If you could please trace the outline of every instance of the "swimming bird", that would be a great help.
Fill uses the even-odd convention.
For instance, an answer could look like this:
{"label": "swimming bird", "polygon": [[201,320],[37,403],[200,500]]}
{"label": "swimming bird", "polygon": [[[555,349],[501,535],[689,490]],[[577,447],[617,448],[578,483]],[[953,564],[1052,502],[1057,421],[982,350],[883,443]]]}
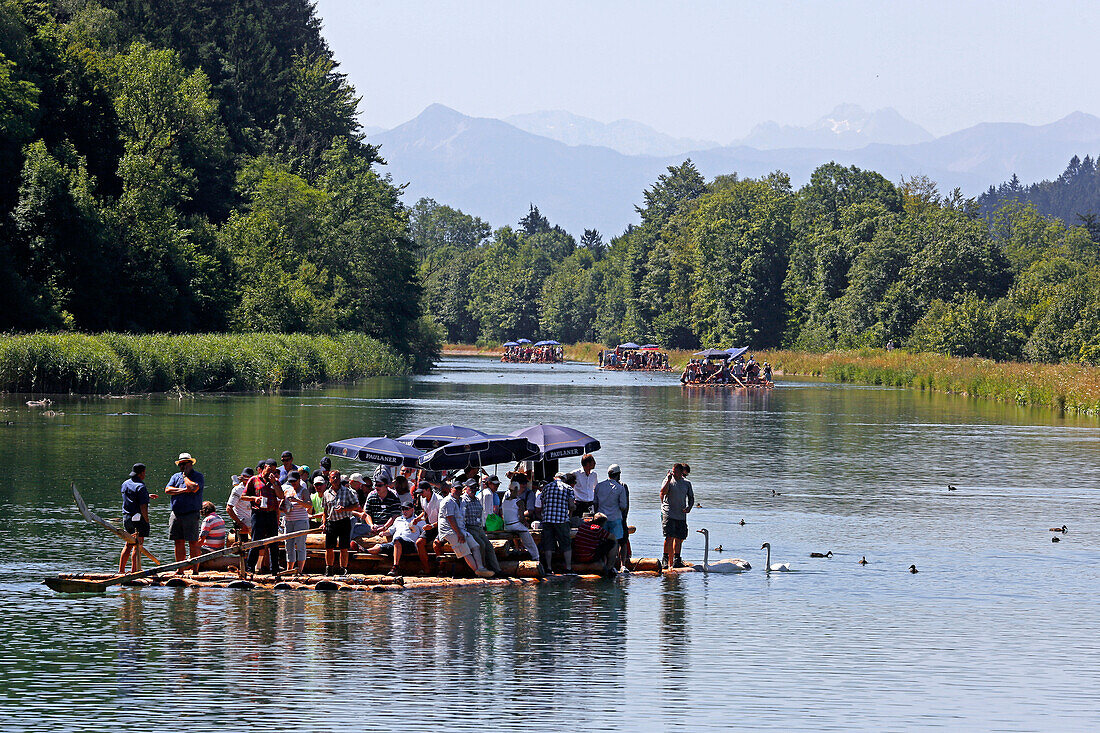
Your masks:
{"label": "swimming bird", "polygon": [[739,522],[740,526],[745,526],[746,524],[746,523],[743,517]]}
{"label": "swimming bird", "polygon": [[948,491],[956,491],[957,489],[958,488],[954,486],[949,484],[947,487]]}
{"label": "swimming bird", "polygon": [[1066,525],[1062,525],[1061,527],[1054,527],[1049,529],[1050,532],[1056,532],[1067,533],[1068,529]]}
{"label": "swimming bird", "polygon": [[811,558],[830,558],[834,555],[830,550],[825,553],[813,552],[809,553]]}
{"label": "swimming bird", "polygon": [[766,572],[787,572],[791,570],[790,563],[771,563],[771,547],[770,543],[766,542],[762,544],[761,549],[766,549],[766,563],[765,568]]}
{"label": "swimming bird", "polygon": [[865,556],[862,556],[860,560],[859,559],[858,564],[863,565],[869,564],[868,563],[868,561],[867,561]]}
{"label": "swimming bird", "polygon": [[910,573],[915,574],[918,572],[918,571],[915,565],[911,565],[908,569]]}
{"label": "swimming bird", "polygon": [[740,559],[730,559],[722,560],[713,564],[709,564],[709,531],[706,529],[700,529],[696,532],[703,534],[705,543],[704,554],[704,563],[701,565],[695,565],[694,569],[707,573],[722,573],[726,574],[739,573],[750,570],[751,566],[747,561]]}
{"label": "swimming bird", "polygon": [[1056,536],[1051,538],[1052,543],[1055,543],[1060,542],[1060,538]]}

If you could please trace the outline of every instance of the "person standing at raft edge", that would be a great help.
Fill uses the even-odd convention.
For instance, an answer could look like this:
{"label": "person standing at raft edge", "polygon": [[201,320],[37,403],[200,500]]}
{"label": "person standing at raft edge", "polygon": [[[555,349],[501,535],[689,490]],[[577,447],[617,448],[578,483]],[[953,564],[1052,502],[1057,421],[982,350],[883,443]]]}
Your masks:
{"label": "person standing at raft edge", "polygon": [[683,541],[687,538],[687,516],[695,502],[691,483],[686,478],[691,471],[687,463],[676,463],[667,475],[660,489],[660,496],[662,508],[662,527],[664,538],[664,554],[662,558],[662,567],[685,567],[680,555]]}
{"label": "person standing at raft edge", "polygon": [[[195,459],[189,453],[185,452],[180,454],[175,463],[181,469],[171,477],[164,492],[171,497],[171,512],[169,520],[169,539],[174,540],[174,555],[177,562],[185,560],[189,548],[191,560],[197,558],[201,555],[201,546],[199,541],[200,521],[199,514],[203,501],[204,478],[202,474],[194,470]],[[175,572],[182,575],[182,569]]]}
{"label": "person standing at raft edge", "polygon": [[596,465],[594,457],[590,454],[584,454],[581,459],[581,470],[572,472],[577,480],[573,488],[575,500],[572,516],[580,517],[591,512],[594,504],[594,496],[595,488],[598,482],[598,478],[594,470]]}
{"label": "person standing at raft edge", "polygon": [[121,488],[124,515],[123,524],[125,531],[133,535],[134,543],[127,542],[121,553],[119,565],[119,575],[124,574],[127,562],[132,558],[132,572],[141,572],[141,551],[144,539],[149,536],[150,529],[148,513],[149,500],[157,497],[154,493],[150,495],[144,482],[147,467],[141,463],[134,463],[127,480],[122,483]]}

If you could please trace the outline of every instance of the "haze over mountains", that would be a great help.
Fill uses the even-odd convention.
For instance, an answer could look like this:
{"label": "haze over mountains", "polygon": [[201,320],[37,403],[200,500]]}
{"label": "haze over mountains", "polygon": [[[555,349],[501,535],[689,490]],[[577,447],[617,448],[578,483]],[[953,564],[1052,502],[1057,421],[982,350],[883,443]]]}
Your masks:
{"label": "haze over mountains", "polygon": [[638,220],[633,207],[665,168],[690,156],[706,178],[735,172],[743,176],[761,176],[778,169],[789,174],[795,187],[805,182],[815,167],[832,160],[875,170],[893,180],[923,174],[938,182],[942,193],[958,187],[972,197],[1015,174],[1024,182],[1056,177],[1072,155],[1100,152],[1100,118],[1079,111],[1050,124],[984,123],[937,138],[891,109],[868,112],[854,105],[841,105],[808,127],[759,124],[744,138],[726,146],[664,134],[630,119],[603,123],[566,112],[537,112],[504,120],[472,117],[435,103],[411,121],[385,132],[368,132],[368,139],[379,146],[396,183],[408,183],[407,202],[427,196],[488,220],[495,226],[516,223],[533,201],[551,221],[577,235],[593,226],[610,238]]}

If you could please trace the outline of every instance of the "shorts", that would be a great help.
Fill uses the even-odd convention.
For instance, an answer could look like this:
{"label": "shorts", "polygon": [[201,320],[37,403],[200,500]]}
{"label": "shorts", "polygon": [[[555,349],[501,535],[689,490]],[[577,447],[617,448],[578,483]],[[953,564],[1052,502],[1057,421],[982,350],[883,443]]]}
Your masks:
{"label": "shorts", "polygon": [[135,521],[129,516],[124,518],[123,525],[126,532],[144,538],[148,537],[150,533],[150,526],[148,521],[142,519]]}
{"label": "shorts", "polygon": [[452,533],[443,533],[438,536],[438,540],[444,542],[451,547],[457,556],[461,558],[472,555],[472,550],[467,542],[458,540],[456,534]]}
{"label": "shorts", "polygon": [[337,520],[326,522],[325,539],[325,543],[326,549],[349,549],[351,540],[351,521],[349,517]]}
{"label": "shorts", "polygon": [[564,552],[571,551],[571,535],[570,530],[572,526],[568,523],[551,523],[543,522],[541,525],[541,549],[548,559],[556,549],[560,550]]}
{"label": "shorts", "polygon": [[622,520],[609,520],[605,523],[605,528],[613,539],[620,540],[624,537],[624,524]]}
{"label": "shorts", "polygon": [[664,537],[685,540],[688,534],[688,528],[686,520],[675,519],[671,518],[666,515],[662,515],[662,529]]}
{"label": "shorts", "polygon": [[181,540],[191,542],[198,542],[199,538],[201,521],[200,523],[199,512],[194,512],[183,514],[178,514],[174,511],[171,511],[169,519],[169,540]]}

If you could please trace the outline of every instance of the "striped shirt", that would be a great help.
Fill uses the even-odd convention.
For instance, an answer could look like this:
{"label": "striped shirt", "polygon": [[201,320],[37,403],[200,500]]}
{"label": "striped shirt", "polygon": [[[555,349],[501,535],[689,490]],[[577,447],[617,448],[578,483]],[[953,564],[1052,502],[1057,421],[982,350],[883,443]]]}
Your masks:
{"label": "striped shirt", "polygon": [[555,480],[548,483],[539,495],[542,511],[542,521],[548,523],[564,523],[569,521],[570,515],[570,505],[574,498],[573,489],[560,481]]}
{"label": "striped shirt", "polygon": [[224,549],[228,532],[224,520],[215,513],[211,513],[204,518],[201,525],[199,536],[202,548],[210,551]]}
{"label": "striped shirt", "polygon": [[351,516],[350,507],[358,506],[358,497],[347,487],[341,485],[338,490],[328,489],[323,496],[323,502],[326,521],[337,521]]}
{"label": "striped shirt", "polygon": [[472,497],[467,494],[463,494],[461,501],[464,518],[464,523],[466,527],[472,527],[476,528],[482,526],[482,503],[476,496]]}

